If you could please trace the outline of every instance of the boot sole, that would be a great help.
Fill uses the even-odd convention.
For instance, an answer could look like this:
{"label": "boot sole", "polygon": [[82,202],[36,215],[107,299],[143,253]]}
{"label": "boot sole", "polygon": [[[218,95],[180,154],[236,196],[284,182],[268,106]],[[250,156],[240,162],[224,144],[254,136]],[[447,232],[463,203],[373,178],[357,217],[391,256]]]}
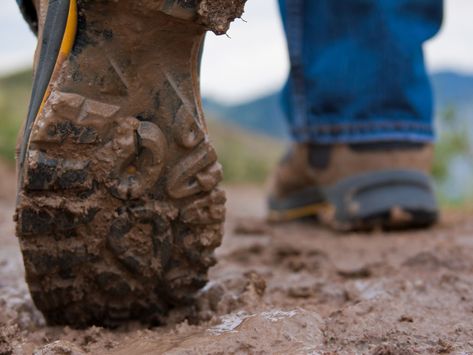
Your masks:
{"label": "boot sole", "polygon": [[[87,1],[78,1],[77,17],[68,9],[49,9],[45,27],[54,26],[57,19],[67,15],[63,35],[66,39],[68,24],[78,23],[74,46],[67,57],[42,54],[49,46],[43,47],[41,56],[54,61],[54,67],[47,80],[47,88],[34,90],[20,158],[19,186],[16,215],[18,235],[24,259],[27,280],[34,302],[43,313],[49,324],[82,327],[92,325],[115,326],[132,319],[154,324],[162,324],[170,310],[191,305],[196,292],[206,284],[208,268],[215,264],[214,249],[221,244],[225,211],[225,194],[216,188],[222,177],[222,171],[208,137],[200,101],[198,63],[205,31],[203,27],[165,14],[152,8],[141,8],[137,2]],[[36,79],[47,74],[47,63],[41,64]]]}
{"label": "boot sole", "polygon": [[276,222],[286,221],[310,217],[315,217],[319,220],[338,230],[347,231],[368,230],[379,228],[389,230],[423,228],[433,225],[438,220],[438,208],[430,178],[424,174],[415,171],[401,170],[384,171],[349,177],[327,188],[312,187],[282,199],[270,199],[269,204],[270,213],[269,219]]}

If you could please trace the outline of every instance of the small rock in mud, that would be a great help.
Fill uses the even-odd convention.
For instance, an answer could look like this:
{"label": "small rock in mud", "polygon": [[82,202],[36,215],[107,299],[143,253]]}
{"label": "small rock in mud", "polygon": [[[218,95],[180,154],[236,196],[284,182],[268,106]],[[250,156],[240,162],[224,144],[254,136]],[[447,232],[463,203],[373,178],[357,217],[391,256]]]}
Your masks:
{"label": "small rock in mud", "polygon": [[245,293],[255,294],[256,296],[261,297],[264,295],[266,288],[266,282],[262,275],[254,271],[250,271],[250,272],[245,273],[245,277],[247,278],[248,282],[247,286],[245,290]]}
{"label": "small rock in mud", "polygon": [[444,339],[439,339],[437,343],[437,345],[434,349],[435,353],[440,354],[447,354],[451,353],[454,349],[454,346],[447,341],[443,340]]}
{"label": "small rock in mud", "polygon": [[71,343],[65,341],[59,340],[61,341],[56,341],[50,344],[48,344],[34,351],[32,355],[81,355],[86,354],[77,347]]}
{"label": "small rock in mud", "polygon": [[316,288],[316,283],[309,273],[302,272],[289,275],[288,277],[282,280],[279,287],[284,291],[286,291],[287,296],[291,298],[300,299],[309,298],[314,296]]}
{"label": "small rock in mud", "polygon": [[223,297],[225,293],[225,289],[224,288],[221,284],[215,283],[209,283],[207,287],[204,290],[204,296],[203,300],[205,300],[208,305],[208,308],[213,311],[217,311],[218,310],[218,306]]}
{"label": "small rock in mud", "polygon": [[389,344],[382,344],[375,348],[375,349],[372,353],[372,355],[411,355],[415,353],[411,350],[403,347],[401,346]]}
{"label": "small rock in mud", "polygon": [[331,282],[320,282],[315,285],[315,294],[319,302],[324,303],[332,303],[336,304],[343,305],[347,302],[355,299],[354,295],[346,288],[346,286]]}
{"label": "small rock in mud", "polygon": [[234,234],[241,236],[249,236],[247,235],[255,236],[266,235],[270,232],[269,227],[266,222],[260,219],[248,218],[244,218],[237,220],[234,230]]}
{"label": "small rock in mud", "polygon": [[205,288],[201,291],[197,298],[197,310],[198,308],[197,322],[206,321],[211,320],[214,314],[218,313],[221,304],[224,298],[225,292],[224,286],[219,283],[213,282],[209,282]]}
{"label": "small rock in mud", "polygon": [[225,314],[230,313],[243,306],[250,306],[254,307],[258,305],[266,290],[266,281],[262,274],[255,271],[249,271],[242,275],[233,275],[227,279],[209,283],[201,292],[198,298],[199,320],[209,320],[215,314]]}
{"label": "small rock in mud", "polygon": [[302,250],[296,246],[293,245],[288,243],[279,243],[281,244],[275,246],[275,259],[280,260],[290,257],[299,256],[302,254]]}
{"label": "small rock in mud", "polygon": [[288,296],[292,298],[308,298],[312,296],[313,296],[314,292],[313,287],[311,287],[307,285],[295,285],[297,286],[293,286],[289,287],[288,292]]}
{"label": "small rock in mud", "polygon": [[414,321],[412,317],[408,315],[402,315],[399,319],[398,321],[401,322],[413,323]]}
{"label": "small rock in mud", "polygon": [[368,278],[372,276],[372,272],[370,268],[367,266],[363,266],[359,268],[349,269],[340,269],[336,272],[342,277],[348,279],[359,279]]}
{"label": "small rock in mud", "polygon": [[97,343],[102,336],[102,328],[93,326],[93,327],[88,328],[83,336],[83,339],[81,345],[82,347],[86,347],[92,344],[93,344]]}

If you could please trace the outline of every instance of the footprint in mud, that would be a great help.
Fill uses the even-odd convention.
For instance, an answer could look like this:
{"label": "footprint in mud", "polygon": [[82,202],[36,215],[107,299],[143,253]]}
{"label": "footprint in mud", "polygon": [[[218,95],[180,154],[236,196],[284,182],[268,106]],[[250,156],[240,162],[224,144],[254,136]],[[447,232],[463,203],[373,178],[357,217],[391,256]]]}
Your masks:
{"label": "footprint in mud", "polygon": [[406,259],[402,265],[408,268],[427,271],[430,270],[435,270],[446,269],[456,271],[464,270],[472,266],[467,264],[470,259],[463,251],[458,248],[451,248],[444,250],[440,250],[422,251]]}
{"label": "footprint in mud", "polygon": [[262,236],[271,234],[271,229],[267,223],[264,219],[252,218],[241,218],[237,220],[233,231],[235,235],[240,236]]}
{"label": "footprint in mud", "polygon": [[305,271],[298,273],[292,273],[284,276],[272,281],[270,293],[279,293],[283,297],[298,302],[295,304],[305,304],[308,299],[319,304],[329,304],[334,307],[339,307],[352,299],[352,295],[343,284],[335,280],[330,280],[323,277],[315,277],[310,273]]}
{"label": "footprint in mud", "polygon": [[327,254],[321,250],[315,249],[305,249],[291,244],[281,243],[274,246],[272,258],[272,264],[280,266],[292,272],[296,272],[307,271],[313,273],[321,272],[327,270],[331,270],[333,266]]}
{"label": "footprint in mud", "polygon": [[263,260],[263,255],[267,249],[265,243],[258,242],[254,242],[239,246],[239,247],[224,257],[229,261],[233,261],[242,264],[248,264],[254,261],[256,263],[261,263]]}

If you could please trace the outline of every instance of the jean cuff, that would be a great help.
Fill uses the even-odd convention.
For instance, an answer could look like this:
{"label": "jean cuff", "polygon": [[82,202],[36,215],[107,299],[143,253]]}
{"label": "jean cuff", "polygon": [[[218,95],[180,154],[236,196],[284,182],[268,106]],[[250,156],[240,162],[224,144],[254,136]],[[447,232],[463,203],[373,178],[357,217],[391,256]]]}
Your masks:
{"label": "jean cuff", "polygon": [[376,122],[351,123],[331,124],[317,124],[301,127],[291,129],[292,137],[296,142],[307,143],[331,144],[344,143],[360,143],[380,141],[398,141],[423,142],[433,142],[435,139],[435,133],[432,125],[408,121],[385,122]]}

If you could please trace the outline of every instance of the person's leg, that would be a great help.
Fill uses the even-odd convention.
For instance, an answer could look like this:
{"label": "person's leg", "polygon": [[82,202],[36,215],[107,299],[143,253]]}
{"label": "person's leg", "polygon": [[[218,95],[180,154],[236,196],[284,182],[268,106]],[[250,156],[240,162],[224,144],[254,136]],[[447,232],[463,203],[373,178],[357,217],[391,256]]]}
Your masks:
{"label": "person's leg", "polygon": [[430,142],[433,137],[432,112],[432,95],[424,64],[422,44],[438,32],[442,19],[442,0],[381,0],[377,1],[357,0],[280,0],[291,59],[291,73],[286,92],[287,111],[294,140],[301,142],[332,143],[347,143],[388,140],[407,140],[419,142]]}
{"label": "person's leg", "polygon": [[[287,37],[291,62],[290,77],[284,91],[284,103],[294,141],[303,145],[316,165],[319,184],[327,184],[372,170],[401,169],[413,169],[428,173],[428,164],[417,167],[415,162],[427,161],[429,145],[416,149],[416,145],[433,141],[432,106],[432,95],[424,64],[422,44],[439,30],[442,19],[442,0],[355,0],[351,1],[335,0],[279,0]],[[321,165],[330,167],[330,174],[323,170]],[[382,153],[378,159],[373,149]],[[378,142],[391,142],[388,146]]]}

